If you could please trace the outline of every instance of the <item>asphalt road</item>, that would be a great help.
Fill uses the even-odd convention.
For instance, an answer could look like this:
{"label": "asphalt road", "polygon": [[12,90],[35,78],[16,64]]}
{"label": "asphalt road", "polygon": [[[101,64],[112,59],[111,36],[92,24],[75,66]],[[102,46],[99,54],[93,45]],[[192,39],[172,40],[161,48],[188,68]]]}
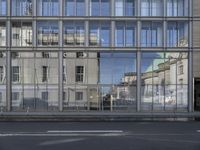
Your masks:
{"label": "asphalt road", "polygon": [[0,150],[200,150],[200,122],[0,122]]}

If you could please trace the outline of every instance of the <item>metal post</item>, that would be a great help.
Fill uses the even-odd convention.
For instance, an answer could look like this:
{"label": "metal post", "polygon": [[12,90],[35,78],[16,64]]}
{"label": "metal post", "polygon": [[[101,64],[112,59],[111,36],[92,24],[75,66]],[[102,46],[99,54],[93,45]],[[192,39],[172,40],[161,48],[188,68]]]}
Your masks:
{"label": "metal post", "polygon": [[12,90],[11,86],[12,82],[11,77],[11,31],[10,33],[11,25],[10,19],[11,11],[11,1],[9,0],[7,0],[7,15],[9,18],[6,23],[6,44],[7,48],[6,63],[7,64],[6,71],[6,99],[7,111],[11,111],[11,100]]}
{"label": "metal post", "polygon": [[137,106],[136,108],[138,113],[140,110],[141,104],[140,106],[141,102],[141,51],[139,47],[140,47],[140,35],[141,25],[141,21],[138,21],[137,24],[137,48],[138,46],[137,55],[137,67],[136,65],[137,71],[137,103],[136,101]]}
{"label": "metal post", "polygon": [[60,46],[58,58],[59,58],[59,65],[58,69],[59,69],[58,73],[59,77],[58,93],[59,97],[58,95],[59,100],[58,98],[59,106],[59,111],[63,111],[63,53],[62,49],[63,41],[62,43],[63,39],[63,34],[62,36],[63,31],[63,27],[62,20],[60,20],[59,23],[59,33],[62,33],[60,34],[59,35],[59,46]]}
{"label": "metal post", "polygon": [[89,21],[85,21],[85,46],[88,47],[89,45]]}
{"label": "metal post", "polygon": [[192,9],[192,1],[189,1],[189,19],[188,17],[189,23],[189,55],[188,60],[189,58],[188,66],[189,70],[188,68],[188,87],[189,85],[188,92],[189,90],[188,95],[188,110],[189,112],[193,112],[194,110],[193,105],[194,107],[193,102],[194,102],[193,99],[193,93],[194,95],[193,86],[193,45],[192,41],[193,37],[192,31],[193,31],[192,29],[193,25],[192,14],[193,16]]}

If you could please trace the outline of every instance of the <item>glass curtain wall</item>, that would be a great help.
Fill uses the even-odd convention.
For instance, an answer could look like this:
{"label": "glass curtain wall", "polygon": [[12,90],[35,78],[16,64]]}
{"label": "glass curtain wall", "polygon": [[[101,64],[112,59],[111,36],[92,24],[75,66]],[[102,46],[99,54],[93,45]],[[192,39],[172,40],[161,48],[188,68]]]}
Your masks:
{"label": "glass curtain wall", "polygon": [[6,23],[4,22],[0,22],[0,46],[6,46]]}
{"label": "glass curtain wall", "polygon": [[141,16],[162,16],[163,14],[163,0],[141,0]]}
{"label": "glass curtain wall", "polygon": [[142,95],[141,104],[141,111],[176,111],[180,110],[183,111],[187,111],[188,107],[188,58],[187,53],[177,53],[173,52],[163,53],[157,52],[159,53],[142,53],[142,57],[141,66],[142,73],[141,82],[142,88],[141,97]]}
{"label": "glass curtain wall", "polygon": [[31,16],[32,14],[32,0],[13,0],[11,1],[12,7],[12,16]]}
{"label": "glass curtain wall", "polygon": [[44,54],[45,53],[16,52],[12,52],[12,64],[11,68],[12,74],[12,98],[11,102],[13,111],[54,111],[58,109],[58,73],[57,75],[58,69],[58,58],[57,53],[52,53],[48,52]]}
{"label": "glass curtain wall", "polygon": [[188,6],[189,6],[188,0],[167,0],[167,16],[188,16],[188,8],[189,10]]}
{"label": "glass curtain wall", "polygon": [[37,10],[38,14],[36,15],[41,16],[59,16],[59,1],[57,0],[38,0],[37,3]]}
{"label": "glass curtain wall", "polygon": [[6,110],[6,66],[7,68],[6,61],[6,53],[2,51],[0,51],[0,110],[1,112]]}
{"label": "glass curtain wall", "polygon": [[12,46],[32,46],[32,23],[26,22],[13,22],[12,25]]}
{"label": "glass curtain wall", "polygon": [[85,16],[85,0],[65,0],[64,3],[65,9],[64,13],[65,11],[65,16]]}
{"label": "glass curtain wall", "polygon": [[110,22],[102,22],[104,21],[100,22],[96,21],[97,22],[90,22],[89,30],[90,30],[89,44],[92,46],[103,46],[107,47],[110,46]]}
{"label": "glass curtain wall", "polygon": [[162,23],[160,22],[142,22],[141,35],[141,46],[144,47],[159,47],[163,45],[163,32]]}
{"label": "glass curtain wall", "polygon": [[59,37],[59,33],[58,22],[54,21],[39,21],[37,24],[37,39],[38,37],[37,41],[39,46],[51,46],[58,45]]}
{"label": "glass curtain wall", "polygon": [[167,29],[167,46],[170,47],[188,47],[188,35],[189,37],[188,30],[188,24],[187,22],[179,21],[181,22],[174,21],[170,21],[172,22],[168,22]]}
{"label": "glass curtain wall", "polygon": [[115,16],[135,16],[135,0],[115,0]]}
{"label": "glass curtain wall", "polygon": [[90,0],[90,16],[109,16],[110,14],[110,0]]}
{"label": "glass curtain wall", "polygon": [[84,22],[80,21],[68,21],[64,22],[64,45],[71,46],[69,45],[83,46],[85,43],[85,29]]}
{"label": "glass curtain wall", "polygon": [[5,16],[6,14],[6,9],[7,11],[6,6],[6,0],[0,0],[0,16]]}
{"label": "glass curtain wall", "polygon": [[136,26],[135,22],[116,22],[115,29],[115,46],[120,47],[131,47],[135,46],[136,42]]}

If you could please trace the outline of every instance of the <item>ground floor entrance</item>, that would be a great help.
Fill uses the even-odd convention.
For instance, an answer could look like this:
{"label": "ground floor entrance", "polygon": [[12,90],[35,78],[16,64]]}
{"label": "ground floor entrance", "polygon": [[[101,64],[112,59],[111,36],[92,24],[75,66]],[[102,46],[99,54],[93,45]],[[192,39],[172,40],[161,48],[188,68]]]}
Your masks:
{"label": "ground floor entrance", "polygon": [[200,78],[195,78],[194,83],[194,110],[196,111],[200,111]]}

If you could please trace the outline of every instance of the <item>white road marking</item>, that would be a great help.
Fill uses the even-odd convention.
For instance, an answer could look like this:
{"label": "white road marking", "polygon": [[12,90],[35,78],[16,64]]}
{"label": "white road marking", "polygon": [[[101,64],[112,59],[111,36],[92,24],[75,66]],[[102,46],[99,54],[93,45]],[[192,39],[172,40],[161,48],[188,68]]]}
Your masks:
{"label": "white road marking", "polygon": [[49,130],[51,131],[47,131],[47,133],[123,133],[123,131],[121,130]]}
{"label": "white road marking", "polygon": [[77,139],[68,139],[62,140],[48,141],[44,142],[39,145],[43,146],[50,145],[60,144],[67,143],[81,141],[86,139],[84,138],[79,138]]}
{"label": "white road marking", "polygon": [[200,130],[197,130],[197,132],[200,132]]}

